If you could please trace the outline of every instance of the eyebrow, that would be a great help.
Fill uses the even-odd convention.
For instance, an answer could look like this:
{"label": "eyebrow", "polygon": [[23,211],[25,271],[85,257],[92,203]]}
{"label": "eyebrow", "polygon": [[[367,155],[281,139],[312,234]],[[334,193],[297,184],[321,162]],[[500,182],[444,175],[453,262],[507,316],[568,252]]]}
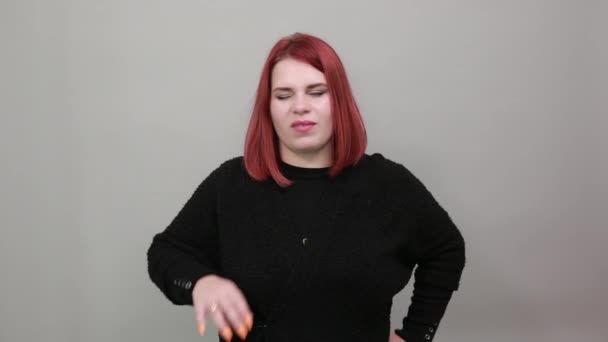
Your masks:
{"label": "eyebrow", "polygon": [[[324,83],[317,83],[306,86],[306,89],[309,90],[316,87],[321,86],[326,86],[326,84]],[[289,87],[277,87],[272,90],[272,92],[279,91],[289,91],[293,89]]]}

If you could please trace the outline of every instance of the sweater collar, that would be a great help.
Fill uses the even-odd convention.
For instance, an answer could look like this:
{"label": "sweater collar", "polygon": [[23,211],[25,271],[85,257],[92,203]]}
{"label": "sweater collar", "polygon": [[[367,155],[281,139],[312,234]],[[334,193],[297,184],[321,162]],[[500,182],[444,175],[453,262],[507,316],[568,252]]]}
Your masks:
{"label": "sweater collar", "polygon": [[330,167],[313,168],[301,167],[290,164],[282,160],[279,160],[279,166],[284,175],[289,179],[315,179],[324,178],[328,177],[328,171]]}

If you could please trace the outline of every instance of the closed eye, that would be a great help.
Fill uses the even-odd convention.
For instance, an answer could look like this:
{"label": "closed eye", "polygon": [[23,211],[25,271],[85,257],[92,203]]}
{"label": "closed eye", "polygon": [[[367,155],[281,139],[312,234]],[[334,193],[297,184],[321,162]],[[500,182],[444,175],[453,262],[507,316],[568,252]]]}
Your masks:
{"label": "closed eye", "polygon": [[[315,97],[319,97],[325,94],[327,92],[324,90],[322,91],[316,91],[308,93],[310,94],[310,95]],[[280,94],[282,95],[278,95],[275,97],[279,100],[285,100],[289,98],[291,96],[286,94]]]}

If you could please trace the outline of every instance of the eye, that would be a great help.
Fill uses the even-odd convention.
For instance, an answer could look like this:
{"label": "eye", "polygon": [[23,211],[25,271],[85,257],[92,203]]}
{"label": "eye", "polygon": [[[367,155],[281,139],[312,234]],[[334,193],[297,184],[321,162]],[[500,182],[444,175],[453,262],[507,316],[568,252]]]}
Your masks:
{"label": "eye", "polygon": [[288,96],[290,95],[278,95],[275,97],[279,100],[284,100],[290,97]]}
{"label": "eye", "polygon": [[321,96],[327,92],[325,91],[317,91],[309,93],[313,96],[317,97]]}

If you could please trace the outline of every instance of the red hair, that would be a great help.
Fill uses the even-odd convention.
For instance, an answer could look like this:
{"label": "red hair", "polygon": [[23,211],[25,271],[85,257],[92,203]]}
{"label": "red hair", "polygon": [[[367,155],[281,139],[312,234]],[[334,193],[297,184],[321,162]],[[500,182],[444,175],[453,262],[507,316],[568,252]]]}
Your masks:
{"label": "red hair", "polygon": [[367,137],[365,127],[360,113],[352,92],[343,64],[334,49],[324,41],[311,35],[300,33],[295,33],[279,40],[272,48],[263,67],[257,90],[255,101],[246,136],[244,148],[244,162],[246,170],[251,177],[259,181],[267,180],[270,176],[282,187],[287,187],[293,183],[281,173],[279,166],[279,159],[278,139],[271,120],[270,109],[271,74],[274,67],[278,62],[286,58],[292,58],[310,65],[324,74],[327,82],[333,126],[332,138],[333,142],[333,163],[328,172],[331,178],[337,175],[346,167],[355,164],[362,158],[367,146]]}

